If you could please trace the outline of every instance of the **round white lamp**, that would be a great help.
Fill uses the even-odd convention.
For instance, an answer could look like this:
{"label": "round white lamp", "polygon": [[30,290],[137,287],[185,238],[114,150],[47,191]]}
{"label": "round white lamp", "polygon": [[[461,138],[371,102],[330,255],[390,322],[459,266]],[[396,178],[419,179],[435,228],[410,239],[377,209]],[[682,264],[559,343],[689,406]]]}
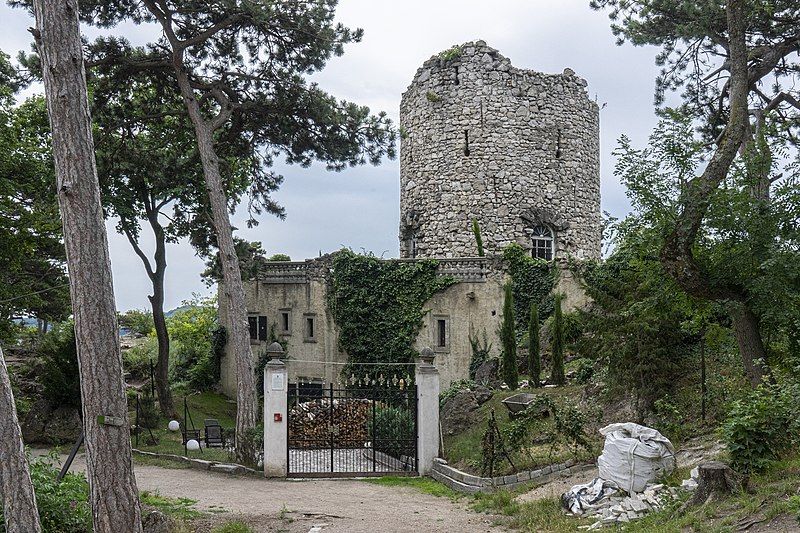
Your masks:
{"label": "round white lamp", "polygon": [[192,451],[196,451],[200,449],[200,444],[197,440],[193,439],[189,439],[186,444],[187,450]]}
{"label": "round white lamp", "polygon": [[178,431],[180,427],[180,423],[176,420],[171,420],[168,424],[168,429],[173,432]]}

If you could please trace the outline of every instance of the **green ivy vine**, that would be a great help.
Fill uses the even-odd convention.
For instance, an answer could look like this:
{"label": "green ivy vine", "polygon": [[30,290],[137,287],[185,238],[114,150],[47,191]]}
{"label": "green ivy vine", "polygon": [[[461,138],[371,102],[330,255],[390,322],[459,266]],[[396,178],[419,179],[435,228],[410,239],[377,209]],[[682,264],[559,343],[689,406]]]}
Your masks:
{"label": "green ivy vine", "polygon": [[503,251],[503,256],[509,274],[511,278],[517,334],[520,334],[528,329],[528,322],[532,303],[538,303],[539,320],[543,321],[552,314],[554,301],[551,293],[555,283],[556,269],[547,261],[530,257],[529,253],[519,245],[514,243],[506,247]]}
{"label": "green ivy vine", "polygon": [[[373,377],[382,373],[387,378],[397,375],[413,374],[411,365],[416,355],[413,345],[422,325],[424,304],[435,294],[454,284],[455,279],[437,275],[438,261],[431,259],[411,262],[383,260],[372,255],[360,255],[346,249],[336,253],[332,263],[332,273],[329,283],[327,305],[339,329],[339,348],[348,354],[348,365],[343,368],[343,376],[363,377],[368,371]],[[409,366],[361,366],[356,363],[399,363],[409,363]]]}

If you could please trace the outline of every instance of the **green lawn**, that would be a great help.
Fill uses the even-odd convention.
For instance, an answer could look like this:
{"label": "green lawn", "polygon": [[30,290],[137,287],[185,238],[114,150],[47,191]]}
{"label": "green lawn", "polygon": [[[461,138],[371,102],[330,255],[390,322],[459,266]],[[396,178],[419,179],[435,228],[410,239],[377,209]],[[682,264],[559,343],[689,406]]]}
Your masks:
{"label": "green lawn", "polygon": [[[187,400],[189,411],[195,427],[201,431],[201,439],[204,419],[209,418],[217,419],[224,428],[233,428],[235,423],[236,409],[236,404],[220,394],[206,392],[188,396]],[[160,417],[156,428],[151,431],[158,441],[157,445],[148,445],[150,435],[145,429],[139,437],[139,446],[133,438],[133,446],[142,451],[180,455],[186,455],[181,437],[181,432],[172,432],[168,430],[169,419]],[[233,459],[227,451],[217,448],[202,448],[201,451],[188,452],[189,457],[222,462],[229,462]],[[174,400],[179,416],[183,417],[184,396],[175,395]],[[152,464],[155,459],[136,456],[136,460],[143,463]],[[135,412],[130,412],[131,421],[135,420]],[[165,466],[163,463],[157,466]],[[180,467],[179,462],[175,465]]]}
{"label": "green lawn", "polygon": [[[498,427],[502,430],[509,421],[507,408],[500,402],[506,398],[520,392],[532,392],[549,396],[554,400],[577,404],[583,388],[579,384],[554,388],[520,389],[516,391],[500,390],[496,391],[491,399],[478,409],[478,422],[460,434],[444,437],[444,450],[446,460],[456,468],[476,474],[481,474],[482,454],[481,441],[486,429],[490,411],[494,409]],[[571,449],[559,448],[552,453],[549,445],[532,446],[527,453],[517,453],[510,451],[517,471],[530,470],[541,466],[563,461],[575,457]],[[511,473],[512,469],[506,460],[501,463],[502,471],[496,471],[494,475],[505,475]],[[578,450],[578,460],[590,460],[595,458],[596,454]],[[597,438],[594,431],[590,428],[587,432],[591,438]]]}

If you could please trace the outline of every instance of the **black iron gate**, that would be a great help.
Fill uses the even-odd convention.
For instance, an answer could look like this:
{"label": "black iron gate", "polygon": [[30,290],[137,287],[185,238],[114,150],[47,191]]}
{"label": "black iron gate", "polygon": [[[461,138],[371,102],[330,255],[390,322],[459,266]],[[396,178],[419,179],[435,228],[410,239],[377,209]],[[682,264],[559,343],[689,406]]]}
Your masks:
{"label": "black iron gate", "polygon": [[417,402],[416,387],[401,380],[381,380],[376,381],[352,383],[350,387],[335,388],[333,384],[323,389],[310,390],[294,384],[288,388],[288,476],[293,477],[369,476],[378,475],[417,475]]}

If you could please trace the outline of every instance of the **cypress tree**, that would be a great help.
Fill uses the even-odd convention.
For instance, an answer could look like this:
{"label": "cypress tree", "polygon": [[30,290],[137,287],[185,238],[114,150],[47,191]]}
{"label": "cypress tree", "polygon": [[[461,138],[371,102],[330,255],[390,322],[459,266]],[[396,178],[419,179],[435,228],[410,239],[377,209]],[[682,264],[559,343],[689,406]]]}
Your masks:
{"label": "cypress tree", "polygon": [[516,344],[513,296],[511,284],[505,284],[505,293],[502,324],[500,334],[503,348],[502,357],[502,375],[505,382],[511,390],[518,388],[518,374],[516,352]]}
{"label": "cypress tree", "polygon": [[473,217],[472,222],[472,229],[475,237],[477,248],[479,258],[484,256],[484,251],[482,238],[479,225],[477,219]]}
{"label": "cypress tree", "polygon": [[562,296],[558,293],[555,297],[552,344],[552,364],[551,383],[558,385],[565,385],[564,364],[564,326],[561,306]]}
{"label": "cypress tree", "polygon": [[528,331],[529,341],[528,367],[529,381],[530,386],[535,387],[540,387],[541,361],[539,335],[539,328],[538,305],[532,301],[531,306]]}

